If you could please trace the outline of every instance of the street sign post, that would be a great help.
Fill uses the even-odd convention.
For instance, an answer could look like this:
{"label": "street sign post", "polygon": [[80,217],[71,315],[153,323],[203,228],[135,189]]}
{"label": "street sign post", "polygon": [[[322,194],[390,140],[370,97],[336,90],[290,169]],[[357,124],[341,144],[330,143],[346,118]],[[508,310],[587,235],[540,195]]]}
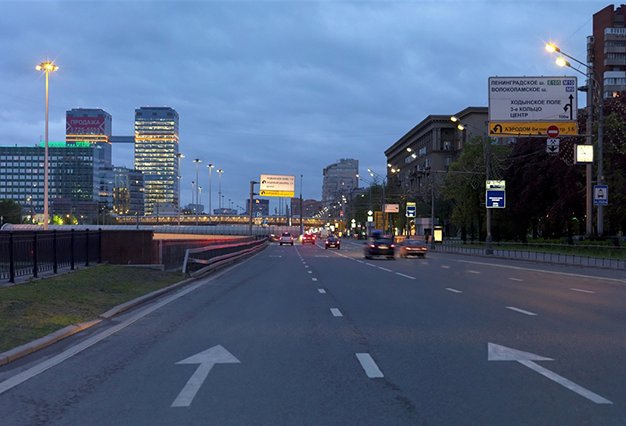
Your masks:
{"label": "street sign post", "polygon": [[604,206],[608,205],[608,185],[593,185],[593,201],[595,206]]}
{"label": "street sign post", "polygon": [[505,190],[486,190],[486,208],[506,208],[506,201]]}
{"label": "street sign post", "polygon": [[414,202],[407,202],[406,205],[406,217],[409,218],[415,218],[416,216],[416,203]]}
{"label": "street sign post", "polygon": [[294,197],[295,191],[295,176],[285,175],[266,175],[262,174],[260,177],[260,181],[259,196],[274,197]]}
{"label": "street sign post", "polygon": [[560,76],[552,77],[524,77],[490,77],[488,83],[489,89],[489,106],[488,110],[489,128],[489,136],[495,137],[512,136],[542,136],[547,135],[553,139],[561,135],[578,135],[577,120],[577,78]]}

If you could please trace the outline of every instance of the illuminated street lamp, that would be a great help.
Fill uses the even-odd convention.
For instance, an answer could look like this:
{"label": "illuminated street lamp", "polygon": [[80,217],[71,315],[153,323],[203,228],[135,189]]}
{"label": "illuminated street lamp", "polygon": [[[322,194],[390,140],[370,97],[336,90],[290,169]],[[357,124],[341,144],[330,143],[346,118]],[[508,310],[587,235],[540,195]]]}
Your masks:
{"label": "illuminated street lamp", "polygon": [[49,100],[49,76],[50,72],[57,71],[59,67],[52,61],[45,61],[36,66],[35,70],[44,72],[45,76],[45,128],[44,163],[44,205],[43,222],[44,230],[48,230],[48,221],[49,217],[48,206],[49,180],[48,163],[49,159],[48,146]]}
{"label": "illuminated street lamp", "polygon": [[181,160],[186,157],[181,153],[176,153],[176,157],[178,161],[178,173],[177,177],[178,199],[178,225],[180,225],[181,205],[181,181],[182,177],[181,168]]}
{"label": "illuminated street lamp", "polygon": [[221,178],[224,171],[223,169],[219,169],[217,170],[218,176],[218,200],[220,212],[221,212],[222,204],[221,182]]}
{"label": "illuminated street lamp", "polygon": [[211,181],[212,169],[214,168],[214,164],[210,163],[207,166],[209,173],[209,177],[208,198],[208,211],[209,217],[212,213],[212,207],[211,203],[212,195],[212,186]]}
{"label": "illuminated street lamp", "polygon": [[[376,178],[377,176],[382,178],[383,180],[382,191],[382,201],[383,223],[383,233],[385,232],[386,228],[386,220],[385,205],[386,201],[385,192],[385,188],[387,183],[387,179],[386,176],[382,176],[376,173],[370,169],[368,168],[367,170],[371,177]],[[390,163],[388,166],[391,167]],[[392,170],[396,170],[394,169],[392,168]]]}
{"label": "illuminated street lamp", "polygon": [[[592,67],[562,51],[560,48],[553,43],[547,43],[545,47],[548,52],[553,53],[558,53],[563,56],[556,57],[556,64],[561,67],[568,67],[584,75],[587,79],[587,107],[588,111],[587,120],[587,145],[593,145],[592,132],[594,93],[597,97],[598,117],[598,126],[597,135],[598,145],[597,149],[598,153],[597,170],[597,184],[602,184],[604,180],[603,171],[603,146],[604,118],[603,95],[600,91],[600,86],[597,81],[593,76],[594,72]],[[592,163],[586,165],[585,173],[586,175],[586,236],[592,235]],[[600,237],[603,233],[604,211],[602,204],[597,207],[597,233]],[[576,68],[567,60],[563,57],[567,58],[586,68],[587,72],[585,73]]]}
{"label": "illuminated street lamp", "polygon": [[[487,137],[483,134],[482,138],[485,169],[485,179],[486,181],[491,179],[491,143],[487,141]],[[486,208],[486,237],[485,241],[486,245],[485,254],[493,254],[492,243],[492,224],[491,209],[487,206],[487,202],[485,202]],[[463,124],[456,116],[451,116],[450,120],[457,125],[457,129],[464,132],[468,126],[467,124]],[[481,133],[483,132],[476,128],[474,129]]]}

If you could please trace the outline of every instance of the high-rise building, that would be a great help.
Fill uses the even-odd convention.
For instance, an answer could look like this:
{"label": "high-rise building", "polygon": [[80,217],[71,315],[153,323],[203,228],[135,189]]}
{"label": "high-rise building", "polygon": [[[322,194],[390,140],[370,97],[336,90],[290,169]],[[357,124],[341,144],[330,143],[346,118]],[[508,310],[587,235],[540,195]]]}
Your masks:
{"label": "high-rise building", "polygon": [[615,9],[612,4],[593,14],[593,35],[588,37],[587,48],[588,63],[593,69],[595,79],[601,87],[601,92],[604,99],[615,96],[626,89],[626,30],[625,26],[626,16],[626,5],[621,5]]}
{"label": "high-rise building", "polygon": [[[49,142],[49,198],[52,205],[51,213],[61,215],[72,214],[77,217],[82,216],[88,217],[98,211],[99,206],[107,205],[111,201],[108,197],[109,192],[102,190],[101,182],[113,180],[107,168],[102,169],[102,163],[96,159],[102,157],[103,144],[95,144],[84,142],[76,142],[68,144],[64,142]],[[12,199],[22,205],[25,210],[34,214],[43,212],[44,196],[44,147],[42,142],[39,146],[22,146],[0,147],[0,199]]]}
{"label": "high-rise building", "polygon": [[144,215],[144,181],[142,172],[137,170],[121,167],[114,167],[113,204],[113,211],[118,214],[123,215]]}
{"label": "high-rise building", "polygon": [[178,205],[179,196],[177,183],[178,169],[177,157],[179,144],[179,117],[177,112],[169,107],[142,107],[135,110],[135,169],[143,171],[144,181],[145,215],[151,215],[155,213],[155,207],[157,203],[164,203]]}
{"label": "high-rise building", "polygon": [[340,199],[342,195],[348,196],[352,190],[358,188],[358,179],[356,175],[359,173],[358,164],[358,160],[352,159],[341,159],[323,169],[322,203],[327,204]]}

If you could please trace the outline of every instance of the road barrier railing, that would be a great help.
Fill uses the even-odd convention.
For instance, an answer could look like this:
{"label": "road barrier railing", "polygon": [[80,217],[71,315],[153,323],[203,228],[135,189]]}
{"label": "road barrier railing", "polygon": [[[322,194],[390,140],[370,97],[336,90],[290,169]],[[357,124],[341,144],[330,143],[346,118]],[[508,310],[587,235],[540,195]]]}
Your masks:
{"label": "road barrier railing", "polygon": [[186,250],[182,268],[183,274],[198,275],[213,270],[235,261],[243,257],[264,249],[268,242],[266,237],[261,239],[242,242],[226,243],[190,249]]}

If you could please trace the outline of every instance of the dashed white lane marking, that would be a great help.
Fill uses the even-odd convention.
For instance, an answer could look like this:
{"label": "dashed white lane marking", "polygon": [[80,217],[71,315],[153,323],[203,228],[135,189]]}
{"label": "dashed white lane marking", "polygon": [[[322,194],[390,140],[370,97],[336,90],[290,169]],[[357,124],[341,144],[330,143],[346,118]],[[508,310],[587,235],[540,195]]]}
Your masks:
{"label": "dashed white lane marking", "polygon": [[480,271],[472,270],[467,270],[468,273],[476,274],[480,274],[481,273]]}
{"label": "dashed white lane marking", "polygon": [[318,279],[313,277],[312,280],[312,281],[317,282],[318,280]]}
{"label": "dashed white lane marking", "polygon": [[582,293],[593,294],[597,293],[594,291],[587,290],[575,288],[570,288],[571,291],[581,292]]}
{"label": "dashed white lane marking", "polygon": [[370,263],[366,263],[366,265],[373,267],[377,267],[378,266]]}
{"label": "dashed white lane marking", "polygon": [[330,310],[333,316],[336,317],[343,317],[343,315],[339,309],[337,308],[330,308]]}
{"label": "dashed white lane marking", "polygon": [[307,271],[307,273],[312,274],[312,271]]}
{"label": "dashed white lane marking", "polygon": [[445,269],[449,269],[452,268],[448,265],[441,265],[441,268]]}
{"label": "dashed white lane marking", "polygon": [[392,272],[392,270],[382,267],[378,267],[378,269],[389,272]]}
{"label": "dashed white lane marking", "polygon": [[508,306],[506,308],[511,310],[517,312],[530,316],[535,316],[538,314],[528,311],[524,310],[519,308]]}
{"label": "dashed white lane marking", "polygon": [[319,288],[318,287],[318,292],[321,294],[326,294],[326,293],[325,289]]}
{"label": "dashed white lane marking", "polygon": [[282,258],[282,255],[269,255],[270,258]]}
{"label": "dashed white lane marking", "polygon": [[383,378],[384,376],[382,372],[377,365],[371,356],[367,353],[355,353],[357,358],[365,372],[368,378]]}
{"label": "dashed white lane marking", "polygon": [[512,281],[521,282],[522,282],[525,280],[513,277],[509,277],[508,279]]}
{"label": "dashed white lane marking", "polygon": [[359,259],[355,260],[359,263],[366,263],[362,260],[357,260]]}
{"label": "dashed white lane marking", "polygon": [[407,275],[397,272],[394,274],[410,279],[414,280],[417,278]]}
{"label": "dashed white lane marking", "polygon": [[309,267],[309,266],[305,264],[304,267],[308,269]]}
{"label": "dashed white lane marking", "polygon": [[461,291],[456,289],[450,288],[446,288],[446,290],[454,293],[464,293]]}

